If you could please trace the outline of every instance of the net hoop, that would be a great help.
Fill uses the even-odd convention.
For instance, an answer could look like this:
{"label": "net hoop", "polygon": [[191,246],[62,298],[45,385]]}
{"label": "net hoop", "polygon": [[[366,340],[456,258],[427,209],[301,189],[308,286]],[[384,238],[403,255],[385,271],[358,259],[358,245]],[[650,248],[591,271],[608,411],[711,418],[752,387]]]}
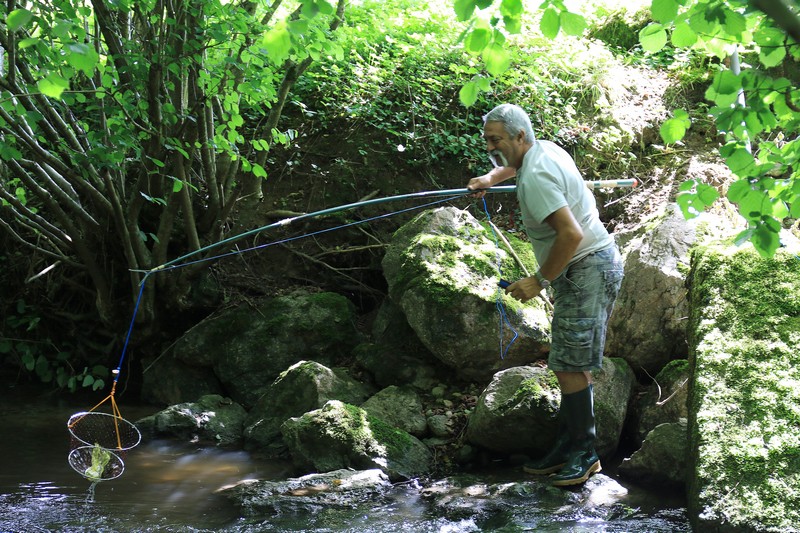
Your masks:
{"label": "net hoop", "polygon": [[113,480],[121,476],[124,470],[124,463],[121,457],[112,451],[107,449],[103,448],[103,452],[108,454],[108,461],[103,468],[102,472],[96,473],[97,474],[88,472],[93,466],[93,456],[96,446],[81,446],[71,450],[68,457],[68,461],[71,467],[79,474],[88,480],[96,482]]}
{"label": "net hoop", "polygon": [[132,449],[140,443],[142,437],[140,432],[134,424],[119,416],[100,412],[91,411],[75,413],[71,416],[67,425],[69,432],[73,438],[91,449],[96,445],[109,451],[124,451]]}

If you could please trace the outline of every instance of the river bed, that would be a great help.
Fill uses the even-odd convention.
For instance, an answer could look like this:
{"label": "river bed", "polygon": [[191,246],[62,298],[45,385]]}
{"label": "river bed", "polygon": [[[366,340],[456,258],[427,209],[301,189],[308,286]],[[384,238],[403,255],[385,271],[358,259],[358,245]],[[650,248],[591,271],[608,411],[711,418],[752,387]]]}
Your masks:
{"label": "river bed", "polygon": [[[598,474],[584,488],[566,491],[548,486],[546,479],[525,476],[516,467],[499,464],[440,480],[398,484],[378,501],[357,502],[329,509],[303,504],[264,514],[245,513],[216,491],[221,487],[246,479],[282,480],[289,476],[288,464],[260,460],[243,451],[233,451],[166,440],[146,441],[123,455],[124,471],[117,479],[93,484],[73,470],[66,459],[72,446],[66,424],[70,416],[93,406],[60,397],[33,397],[8,388],[0,399],[0,459],[0,532],[228,532],[232,533],[294,531],[319,532],[419,532],[454,533],[479,531],[658,532],[691,531],[680,495],[660,494],[621,482],[612,475]],[[124,418],[133,421],[159,410],[152,406],[126,406],[124,400],[116,399]]]}

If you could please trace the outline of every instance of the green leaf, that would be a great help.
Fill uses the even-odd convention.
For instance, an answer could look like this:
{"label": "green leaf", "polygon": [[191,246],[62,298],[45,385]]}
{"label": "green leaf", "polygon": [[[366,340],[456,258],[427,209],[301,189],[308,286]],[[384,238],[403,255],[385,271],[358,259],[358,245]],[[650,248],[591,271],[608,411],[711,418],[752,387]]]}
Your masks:
{"label": "green leaf", "polygon": [[712,205],[719,197],[719,193],[716,188],[700,182],[697,186],[697,193],[699,201],[703,203],[707,207]]}
{"label": "green leaf", "polygon": [[333,5],[326,0],[316,0],[316,5],[319,12],[324,15],[330,15],[334,13],[335,9]]}
{"label": "green leaf", "polygon": [[727,195],[728,199],[732,202],[737,203],[747,194],[752,191],[752,187],[748,179],[739,179],[729,186]]}
{"label": "green leaf", "polygon": [[667,24],[671,23],[677,15],[679,7],[679,3],[674,0],[653,0],[651,4],[651,14],[654,20],[660,23]]}
{"label": "green leaf", "polygon": [[56,74],[49,74],[48,76],[37,83],[38,90],[47,97],[60,99],[63,92],[69,88],[69,81]]}
{"label": "green leaf", "polygon": [[262,40],[263,46],[267,49],[274,64],[279,65],[289,56],[291,49],[291,37],[289,32],[285,23],[279,23],[265,34]]}
{"label": "green leaf", "polygon": [[184,182],[178,179],[174,178],[173,183],[173,190],[172,188],[173,193],[177,193],[181,191],[183,188]]}
{"label": "green leaf", "polygon": [[639,39],[643,49],[648,52],[654,53],[659,51],[663,48],[667,41],[667,34],[662,24],[652,23],[639,31]]}
{"label": "green leaf", "polygon": [[252,173],[253,173],[255,177],[261,178],[265,178],[267,177],[267,173],[266,171],[261,165],[257,164],[253,164],[252,167]]}
{"label": "green leaf", "polygon": [[14,32],[27,25],[33,17],[33,13],[27,9],[22,8],[11,11],[6,19],[6,25],[9,31]]}
{"label": "green leaf", "polygon": [[540,23],[540,30],[544,36],[550,39],[554,39],[560,30],[560,24],[561,24],[559,15],[557,11],[551,7],[548,7],[543,14]]}
{"label": "green leaf", "polygon": [[[524,12],[524,8],[522,0],[502,0],[500,7],[501,14],[505,16],[521,17]],[[485,1],[482,6],[479,2],[479,7],[483,9],[492,3],[491,1]]]}
{"label": "green leaf", "polygon": [[495,77],[499,76],[505,72],[510,65],[511,60],[509,51],[504,47],[496,42],[495,42],[483,50],[482,57],[488,72]]}
{"label": "green leaf", "polygon": [[521,0],[502,0],[500,7],[500,9],[505,27],[508,32],[513,34],[520,33],[522,29],[522,16],[524,12],[524,7]]}
{"label": "green leaf", "polygon": [[465,48],[468,52],[476,55],[481,53],[489,44],[492,33],[490,29],[483,27],[475,27],[467,36],[464,44]]}
{"label": "green leaf", "polygon": [[40,39],[36,37],[30,37],[19,41],[17,45],[20,50],[25,49],[29,47],[39,43]]}
{"label": "green leaf", "polygon": [[661,136],[665,143],[670,144],[674,143],[680,140],[684,137],[686,131],[691,125],[691,121],[687,112],[682,109],[677,109],[673,111],[673,118],[669,119],[663,123],[660,129]]}
{"label": "green leaf", "polygon": [[724,21],[723,26],[726,32],[730,35],[738,37],[747,30],[747,23],[745,17],[740,13],[730,10],[726,10],[724,13]]}
{"label": "green leaf", "polygon": [[660,133],[661,137],[666,144],[672,144],[682,139],[686,132],[685,122],[682,119],[672,118],[665,121],[660,128]]}
{"label": "green leaf", "polygon": [[786,56],[786,48],[784,44],[785,38],[783,32],[774,28],[763,28],[755,33],[754,38],[759,47],[759,59],[764,66],[769,68],[780,64]]}
{"label": "green leaf", "polygon": [[711,100],[721,107],[727,107],[736,102],[739,92],[742,87],[741,82],[741,78],[729,70],[724,70],[717,73],[712,83],[707,90],[705,95],[707,99]]}
{"label": "green leaf", "polygon": [[459,98],[462,104],[467,107],[471,107],[477,100],[479,92],[477,83],[474,81],[470,81],[465,84],[459,91]]}
{"label": "green leaf", "polygon": [[745,147],[739,147],[725,157],[725,162],[732,172],[738,176],[743,177],[751,176],[756,164],[754,157]]}
{"label": "green leaf", "polygon": [[[762,221],[757,227],[751,238],[751,241],[757,251],[763,258],[772,258],[780,245],[779,233],[774,230],[775,226]],[[778,222],[778,227],[781,227]]]}
{"label": "green leaf", "polygon": [[81,71],[88,76],[91,76],[99,60],[99,56],[93,47],[86,44],[73,42],[66,45],[70,53],[66,57],[68,63],[76,69]]}
{"label": "green leaf", "polygon": [[473,13],[476,6],[475,0],[454,0],[454,8],[458,21],[466,21],[470,19]]}
{"label": "green leaf", "polygon": [[698,37],[697,35],[686,22],[683,21],[676,23],[671,36],[671,41],[674,46],[680,48],[688,48],[694,45],[697,41]]}
{"label": "green leaf", "polygon": [[576,36],[581,36],[583,33],[587,25],[585,18],[578,14],[572,13],[568,11],[562,11],[560,15],[560,21],[561,27],[567,35]]}

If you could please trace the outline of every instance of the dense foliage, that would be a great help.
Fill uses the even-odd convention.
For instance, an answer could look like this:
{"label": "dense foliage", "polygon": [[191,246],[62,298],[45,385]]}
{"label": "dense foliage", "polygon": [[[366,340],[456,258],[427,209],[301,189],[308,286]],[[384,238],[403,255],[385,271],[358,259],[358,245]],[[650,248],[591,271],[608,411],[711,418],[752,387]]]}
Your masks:
{"label": "dense foliage", "polygon": [[[718,130],[727,138],[719,153],[739,180],[727,190],[728,199],[737,204],[749,227],[739,235],[738,243],[750,242],[762,256],[772,256],[780,245],[780,233],[785,223],[790,224],[800,216],[800,170],[797,166],[800,149],[797,138],[800,116],[795,61],[800,57],[798,12],[778,0],[652,0],[650,10],[653,21],[640,31],[640,42],[646,52],[657,54],[666,48],[687,49],[723,60],[715,72],[705,97],[714,104],[710,111]],[[455,10],[461,20],[470,20],[471,28],[464,40],[465,49],[483,56],[487,72],[499,77],[509,68],[507,37],[520,32],[525,11],[520,0],[455,0]],[[539,27],[543,35],[554,38],[561,32],[571,35],[583,35],[587,20],[580,14],[570,12],[563,0],[545,0],[540,6]],[[707,184],[691,179],[683,184],[677,200],[687,218],[695,216],[719,198],[718,190]],[[693,110],[676,109],[660,129],[666,143],[680,142],[691,123]],[[469,81],[462,92],[462,102],[472,105],[479,89],[489,89],[484,77]],[[740,68],[740,55],[746,64]]]}
{"label": "dense foliage", "polygon": [[[0,81],[0,257],[8,267],[0,276],[2,294],[0,350],[4,361],[64,387],[102,387],[121,342],[146,271],[253,227],[267,205],[298,210],[359,199],[365,188],[389,194],[404,192],[378,180],[378,173],[420,175],[428,188],[462,186],[466,177],[488,170],[480,135],[481,115],[499,101],[512,100],[531,110],[536,132],[570,149],[583,169],[623,177],[641,163],[630,133],[610,119],[608,72],[623,62],[667,66],[687,77],[705,66],[668,44],[657,51],[647,36],[669,31],[669,17],[657,9],[654,28],[639,30],[652,20],[647,10],[630,13],[602,0],[584,3],[580,14],[572,12],[562,0],[546,0],[538,10],[525,12],[520,0],[358,0],[315,0],[134,2],[44,0],[0,5],[0,42],[4,67]],[[769,179],[752,174],[729,195],[750,209],[753,242],[768,252],[773,241],[761,237],[793,204],[791,129],[780,117],[761,128],[772,137],[761,141],[750,131],[755,162],[783,157],[784,174],[772,167]],[[193,322],[209,264],[204,262],[147,279],[138,313],[137,339],[164,337],[164,343]],[[314,186],[287,193],[277,177],[300,166],[309,166],[328,188]],[[701,116],[688,106],[664,126],[665,140],[673,142]],[[715,188],[693,182],[679,201],[690,211],[711,202]],[[334,139],[329,162],[302,158],[320,131]],[[714,94],[729,95],[741,79],[756,80],[721,70]],[[732,128],[728,162],[742,160],[740,128]],[[754,118],[718,112],[716,119],[753,126]],[[674,19],[689,21],[706,15],[679,15],[694,6],[678,4]],[[759,109],[792,109],[773,95]],[[331,272],[328,255],[311,258],[322,272]]]}

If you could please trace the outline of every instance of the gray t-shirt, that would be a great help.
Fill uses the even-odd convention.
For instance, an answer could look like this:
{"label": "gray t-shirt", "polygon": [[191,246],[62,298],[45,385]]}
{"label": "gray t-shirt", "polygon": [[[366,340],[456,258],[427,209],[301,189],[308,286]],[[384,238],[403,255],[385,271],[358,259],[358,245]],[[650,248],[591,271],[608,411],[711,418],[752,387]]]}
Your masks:
{"label": "gray t-shirt", "polygon": [[583,232],[584,236],[570,263],[577,261],[591,253],[601,250],[613,244],[613,240],[600,220],[594,197],[586,186],[584,181],[573,160],[567,152],[551,141],[537,140],[525,155],[522,166],[517,172],[517,195],[526,232],[532,244],[536,258],[540,265],[547,259],[556,237],[556,231],[544,221],[549,215],[563,207],[568,206]]}

